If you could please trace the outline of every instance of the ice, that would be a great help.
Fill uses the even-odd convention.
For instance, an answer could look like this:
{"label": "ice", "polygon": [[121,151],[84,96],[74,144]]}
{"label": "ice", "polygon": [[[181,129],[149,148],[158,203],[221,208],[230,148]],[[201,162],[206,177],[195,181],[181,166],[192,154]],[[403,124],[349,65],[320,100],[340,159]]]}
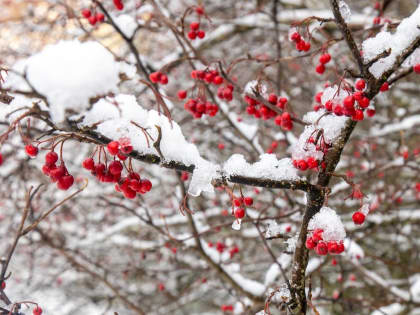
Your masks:
{"label": "ice", "polygon": [[420,4],[414,13],[410,17],[403,19],[393,34],[386,31],[379,32],[375,37],[365,40],[362,45],[363,55],[365,62],[368,62],[384,51],[391,49],[390,55],[375,62],[368,70],[377,78],[380,78],[383,73],[391,68],[396,61],[398,56],[402,54],[405,49],[410,46],[413,41],[420,36],[420,30],[419,26],[420,16]]}
{"label": "ice", "polygon": [[123,14],[116,17],[115,16],[114,21],[125,35],[130,38],[131,37],[132,37],[135,31],[138,26],[134,18],[127,14]]}
{"label": "ice", "polygon": [[301,179],[297,174],[297,170],[293,165],[291,159],[285,158],[278,161],[274,154],[262,154],[260,157],[260,161],[250,164],[246,161],[243,155],[238,154],[234,154],[224,163],[223,169],[227,176],[239,175],[254,178],[265,178],[275,180],[292,180],[296,181]]}
{"label": "ice", "polygon": [[342,222],[340,218],[334,210],[328,207],[322,207],[320,211],[312,217],[308,225],[308,230],[322,229],[323,231],[322,235],[324,241],[328,242],[329,241],[342,241],[346,238],[346,233]]}
{"label": "ice", "polygon": [[[18,65],[19,68],[26,69],[27,77],[29,81],[38,92],[46,96],[50,105],[50,113],[53,121],[58,123],[63,121],[65,117],[65,110],[70,109],[77,112],[81,112],[89,107],[89,99],[96,96],[118,91],[117,86],[119,79],[119,64],[115,61],[113,56],[110,52],[97,42],[86,42],[82,43],[77,40],[71,41],[61,41],[54,45],[48,45],[39,53],[34,55]],[[19,84],[18,80],[14,80],[16,84]],[[14,84],[13,80],[9,83]]]}
{"label": "ice", "polygon": [[349,22],[351,18],[351,12],[349,7],[345,1],[341,0],[338,5],[339,5],[339,9],[342,16],[345,22]]}

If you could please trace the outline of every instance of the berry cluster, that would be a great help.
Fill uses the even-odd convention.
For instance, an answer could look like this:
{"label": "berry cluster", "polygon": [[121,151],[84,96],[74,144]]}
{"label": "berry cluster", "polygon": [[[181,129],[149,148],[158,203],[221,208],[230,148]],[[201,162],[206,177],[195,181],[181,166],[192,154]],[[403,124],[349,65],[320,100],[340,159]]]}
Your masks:
{"label": "berry cluster", "polygon": [[190,23],[190,30],[187,35],[190,40],[195,40],[196,38],[203,39],[205,36],[205,31],[201,30],[200,27],[200,23],[198,22],[194,22]]}
{"label": "berry cluster", "polygon": [[[248,115],[252,115],[258,119],[263,118],[261,119],[267,120],[273,118],[275,123],[280,126],[285,130],[290,130],[293,128],[293,124],[291,116],[289,112],[283,112],[282,114],[278,114],[272,109],[251,97],[246,94],[245,99],[248,105],[246,109]],[[268,97],[267,101],[274,106],[281,110],[284,110],[288,101],[286,97],[279,97],[275,94],[271,92]]]}
{"label": "berry cluster", "polygon": [[328,254],[340,254],[345,250],[344,245],[342,241],[339,242],[335,241],[329,241],[327,242],[323,241],[323,230],[321,229],[315,229],[310,237],[307,238],[306,243],[306,248],[310,250],[314,249],[317,254],[323,256]]}
{"label": "berry cluster", "polygon": [[225,100],[228,102],[232,101],[233,97],[233,94],[234,86],[230,84],[227,84],[227,85],[223,87],[224,86],[219,87],[217,93],[218,98]]}
{"label": "berry cluster", "polygon": [[194,118],[198,119],[202,117],[205,114],[210,115],[208,116],[214,117],[217,113],[219,109],[218,105],[207,101],[207,102],[202,101],[199,97],[194,99],[189,99],[184,105],[184,109],[188,111],[192,114]]}
{"label": "berry cluster", "polygon": [[319,63],[315,69],[318,74],[323,74],[325,71],[325,65],[330,62],[331,58],[331,55],[328,53],[324,53],[326,54],[322,54],[319,58]]}
{"label": "berry cluster", "polygon": [[299,51],[304,51],[306,52],[310,50],[311,46],[310,42],[305,42],[302,38],[300,34],[297,32],[293,32],[290,38],[296,45],[296,49]]}
{"label": "berry cluster", "polygon": [[295,168],[296,168],[302,171],[305,171],[309,169],[317,169],[319,165],[319,163],[316,159],[312,157],[308,157],[307,159],[293,160],[292,162]]}
{"label": "berry cluster", "polygon": [[236,219],[242,219],[245,215],[245,208],[244,210],[243,206],[252,206],[253,204],[253,198],[251,197],[242,197],[238,198],[234,198],[233,201],[233,206],[236,207],[237,207],[234,212],[234,215]]}
{"label": "berry cluster", "polygon": [[91,25],[93,26],[97,23],[99,22],[103,22],[105,18],[104,14],[100,12],[95,13],[93,12],[89,9],[83,9],[81,12],[84,18],[86,18]]}
{"label": "berry cluster", "polygon": [[118,192],[122,192],[127,199],[134,199],[137,193],[144,194],[150,191],[152,187],[152,183],[147,179],[141,179],[140,175],[130,169],[126,177],[122,177],[123,168],[123,163],[120,161],[124,161],[127,157],[126,155],[132,152],[133,148],[126,139],[122,139],[119,141],[113,141],[107,144],[107,149],[110,155],[117,156],[120,160],[115,159],[107,165],[99,161],[96,165],[93,158],[87,158],[83,161],[82,166],[91,172],[101,182],[115,183],[115,190]]}
{"label": "berry cluster", "polygon": [[223,84],[224,80],[217,70],[213,70],[207,69],[205,70],[192,70],[191,73],[191,78],[196,80],[200,80],[205,82],[209,84],[219,85]]}
{"label": "berry cluster", "polygon": [[45,156],[45,163],[42,168],[44,174],[50,177],[51,181],[57,183],[57,188],[63,190],[67,190],[73,185],[74,181],[74,177],[70,174],[68,172],[63,160],[60,161],[60,165],[56,167],[56,163],[58,160],[58,154],[53,151],[49,151]]}
{"label": "berry cluster", "polygon": [[150,81],[154,83],[159,83],[163,85],[166,85],[168,82],[168,76],[165,74],[159,71],[158,71],[151,73],[149,76]]}

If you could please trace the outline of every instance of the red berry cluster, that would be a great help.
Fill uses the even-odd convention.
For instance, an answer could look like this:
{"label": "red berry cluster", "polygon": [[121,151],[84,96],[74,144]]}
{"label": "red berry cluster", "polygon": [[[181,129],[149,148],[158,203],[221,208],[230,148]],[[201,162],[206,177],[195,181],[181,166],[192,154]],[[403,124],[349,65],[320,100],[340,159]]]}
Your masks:
{"label": "red berry cluster", "polygon": [[151,73],[149,76],[150,81],[154,83],[159,83],[163,85],[166,85],[168,82],[168,76],[165,74],[159,71],[158,71]]}
{"label": "red berry cluster", "polygon": [[365,216],[362,212],[358,211],[356,212],[352,215],[352,219],[354,223],[358,225],[362,225],[363,224],[365,220]]}
{"label": "red berry cluster", "polygon": [[330,62],[331,58],[331,55],[328,53],[324,53],[326,54],[322,54],[319,58],[319,63],[315,69],[318,74],[323,74],[325,71],[325,65]]}
{"label": "red berry cluster", "polygon": [[122,10],[124,9],[124,5],[122,1],[123,0],[113,0],[114,5],[117,10]]}
{"label": "red berry cluster", "polygon": [[42,168],[44,174],[50,177],[51,181],[57,183],[57,188],[63,190],[67,190],[73,185],[74,181],[74,177],[70,174],[68,172],[63,160],[61,160],[60,166],[56,166],[56,162],[58,161],[58,154],[53,151],[51,151],[46,154],[45,159],[45,163]]}
{"label": "red berry cluster", "polygon": [[99,22],[103,22],[105,18],[104,14],[100,12],[94,13],[89,9],[83,9],[81,12],[84,18],[86,18],[88,21],[92,26]]}
{"label": "red berry cluster", "polygon": [[322,238],[323,230],[321,229],[315,229],[312,234],[312,236],[308,237],[306,241],[306,248],[310,250],[314,249],[317,254],[323,256],[328,254],[340,254],[345,250],[344,245],[342,241],[339,242],[335,241],[329,241],[327,242],[323,241],[323,236]]}
{"label": "red berry cluster", "polygon": [[36,306],[33,310],[33,315],[41,315],[43,312],[42,308],[38,306]]}
{"label": "red berry cluster", "polygon": [[233,306],[231,305],[224,305],[224,303],[221,307],[221,309],[223,312],[227,312],[228,311],[233,312]]}
{"label": "red berry cluster", "polygon": [[126,198],[133,199],[136,197],[136,193],[144,194],[150,191],[152,187],[152,183],[147,179],[141,179],[139,174],[131,170],[126,177],[122,177],[123,167],[122,161],[126,159],[126,154],[132,153],[133,147],[124,138],[120,141],[113,141],[107,144],[107,148],[110,155],[118,157],[121,161],[117,160],[113,160],[107,167],[104,163],[99,162],[95,164],[94,158],[87,158],[83,161],[82,166],[91,172],[101,182],[115,183],[115,190],[123,193]]}
{"label": "red berry cluster", "polygon": [[196,38],[203,39],[205,36],[205,31],[199,29],[200,27],[200,23],[198,22],[194,22],[190,23],[190,30],[187,35],[190,40],[195,40]]}
{"label": "red berry cluster", "polygon": [[234,214],[235,218],[240,219],[242,219],[245,215],[245,208],[244,210],[243,206],[252,206],[253,204],[253,198],[251,197],[241,197],[239,198],[234,198],[233,201],[233,206],[236,207],[237,207],[234,212]]}
{"label": "red berry cluster", "polygon": [[212,117],[214,117],[217,113],[219,109],[218,105],[207,101],[207,102],[202,101],[199,97],[194,99],[189,99],[184,105],[184,109],[188,111],[192,114],[194,118],[198,119],[202,117],[202,115],[206,114]]}
{"label": "red berry cluster", "polygon": [[192,70],[191,73],[191,78],[196,80],[200,80],[205,82],[209,84],[219,85],[223,84],[224,80],[217,70],[213,70],[207,69],[205,70]]}
{"label": "red berry cluster", "polygon": [[305,171],[309,169],[317,169],[319,165],[319,163],[316,159],[312,157],[308,157],[307,159],[293,160],[292,162],[295,168],[296,168],[302,171]]}
{"label": "red berry cluster", "polygon": [[234,247],[229,250],[230,258],[232,259],[235,255],[235,254],[239,253],[239,248],[235,245]]}
{"label": "red berry cluster", "polygon": [[291,40],[296,43],[296,49],[299,51],[304,51],[306,52],[310,50],[311,46],[310,42],[306,42],[302,39],[301,35],[297,32],[293,32],[291,36]]}
{"label": "red berry cluster", "polygon": [[[293,128],[293,124],[291,116],[288,112],[284,112],[280,115],[270,108],[262,103],[247,95],[246,94],[245,99],[248,105],[246,109],[248,115],[252,115],[258,119],[263,118],[261,119],[267,120],[273,118],[275,123],[281,127],[286,130],[290,130]],[[286,97],[279,97],[275,94],[271,93],[268,97],[267,101],[281,110],[284,110],[288,101]]]}
{"label": "red berry cluster", "polygon": [[225,85],[227,86],[222,86],[218,88],[217,94],[218,98],[225,100],[228,102],[232,101],[233,97],[233,94],[234,86],[230,84]]}

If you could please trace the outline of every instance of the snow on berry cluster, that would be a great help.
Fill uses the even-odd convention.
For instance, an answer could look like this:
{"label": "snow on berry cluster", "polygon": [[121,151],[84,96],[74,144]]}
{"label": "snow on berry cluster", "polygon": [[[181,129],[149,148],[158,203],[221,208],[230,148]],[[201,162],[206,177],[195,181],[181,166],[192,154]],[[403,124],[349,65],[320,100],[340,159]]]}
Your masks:
{"label": "snow on berry cluster", "polygon": [[318,255],[337,254],[344,252],[344,241],[346,234],[344,227],[339,217],[333,209],[326,207],[322,207],[320,211],[312,217],[308,225],[308,231],[310,231],[306,241],[306,247],[311,250],[313,248]]}

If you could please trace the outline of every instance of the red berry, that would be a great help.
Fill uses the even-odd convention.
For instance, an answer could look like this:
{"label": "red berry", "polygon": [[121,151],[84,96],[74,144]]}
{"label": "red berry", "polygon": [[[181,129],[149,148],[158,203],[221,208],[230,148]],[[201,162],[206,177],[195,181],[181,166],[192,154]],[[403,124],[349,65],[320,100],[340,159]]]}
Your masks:
{"label": "red berry", "polygon": [[167,75],[163,74],[161,74],[160,81],[160,82],[162,85],[166,85],[168,83],[168,79]]}
{"label": "red berry", "polygon": [[1,288],[3,291],[6,287],[6,282],[4,281],[3,280],[1,284]]}
{"label": "red berry", "polygon": [[244,200],[244,204],[248,206],[251,206],[253,203],[253,198],[251,197],[245,197]]}
{"label": "red berry", "polygon": [[352,219],[355,224],[359,225],[363,224],[365,219],[365,215],[362,212],[358,211],[353,214]]}
{"label": "red berry", "polygon": [[323,74],[325,71],[325,66],[323,64],[319,64],[315,69],[318,74]]}
{"label": "red berry", "polygon": [[413,66],[413,71],[418,74],[420,74],[420,63],[417,64]]}
{"label": "red berry", "polygon": [[234,206],[238,207],[241,206],[242,202],[242,199],[240,198],[236,198],[232,200],[234,201],[233,202]]}
{"label": "red berry", "polygon": [[200,6],[197,6],[195,10],[198,15],[203,15],[204,13],[204,8]]}
{"label": "red berry", "polygon": [[189,174],[186,172],[182,172],[181,176],[181,180],[183,181],[187,181],[189,178]]}
{"label": "red berry", "polygon": [[190,29],[194,31],[198,31],[200,26],[201,25],[197,22],[194,22],[190,23]]}
{"label": "red berry", "polygon": [[109,164],[108,168],[109,172],[113,175],[116,175],[121,174],[121,173],[123,169],[123,165],[118,161],[113,161]]}
{"label": "red berry", "polygon": [[57,187],[62,190],[66,190],[70,188],[73,185],[74,181],[74,177],[71,175],[64,175],[58,179]]}
{"label": "red berry", "polygon": [[126,154],[130,154],[133,150],[133,149],[132,145],[126,144],[128,145],[121,146],[120,150],[121,150],[122,153]]}
{"label": "red berry", "polygon": [[358,102],[360,106],[360,107],[365,108],[367,108],[368,107],[370,103],[370,99],[366,97],[363,97],[362,99],[358,101]]}
{"label": "red berry", "polygon": [[362,101],[363,96],[363,92],[359,91],[358,91],[354,93],[353,96],[356,101],[360,102],[361,99]]}
{"label": "red berry", "polygon": [[159,72],[154,72],[150,74],[149,77],[150,81],[152,81],[154,83],[158,83],[160,81],[161,77],[161,73]]}
{"label": "red berry", "polygon": [[366,85],[364,80],[362,79],[361,79],[357,81],[355,85],[356,89],[360,91],[364,90],[364,89]]}
{"label": "red berry", "polygon": [[328,248],[326,243],[324,242],[319,242],[316,247],[315,250],[315,252],[319,255],[327,255],[328,251]]}
{"label": "red berry", "polygon": [[3,161],[3,156],[0,152],[0,165],[2,165]]}
{"label": "red berry", "polygon": [[302,49],[306,52],[310,50],[311,46],[310,42],[305,42],[304,49]]}
{"label": "red berry", "polygon": [[37,306],[33,309],[33,315],[41,315],[43,311],[41,307]]}
{"label": "red berry", "polygon": [[277,95],[273,93],[272,93],[270,94],[269,94],[268,98],[268,102],[272,104],[276,104],[277,102]]}
{"label": "red berry", "polygon": [[88,9],[83,9],[81,12],[84,18],[86,18],[86,19],[90,17],[91,15],[91,11]]}
{"label": "red berry", "polygon": [[321,55],[319,59],[319,61],[321,64],[325,64],[329,62],[331,59],[331,55],[328,53],[324,53],[326,54]]}
{"label": "red berry", "polygon": [[103,22],[105,18],[104,14],[100,12],[99,11],[96,15],[96,18],[98,22]]}
{"label": "red berry", "polygon": [[142,181],[141,179],[142,190],[146,192],[149,192],[151,190],[152,186],[152,185],[151,181],[147,179],[143,179]]}
{"label": "red berry", "polygon": [[[337,261],[334,257],[331,262],[332,265],[335,266],[337,265]],[[337,247],[338,249],[338,244]]]}
{"label": "red berry", "polygon": [[304,160],[299,160],[297,164],[298,168],[299,169],[303,171],[307,170],[308,169],[308,165],[306,161]]}
{"label": "red berry", "polygon": [[35,157],[38,153],[38,148],[32,145],[26,145],[25,148],[25,150],[27,154],[28,155],[32,157]]}
{"label": "red berry", "polygon": [[389,90],[389,86],[388,82],[386,82],[380,87],[380,91],[383,92],[387,91]]}
{"label": "red berry", "polygon": [[353,96],[351,95],[350,95],[346,97],[343,101],[344,108],[349,109],[353,109],[354,107],[354,103],[355,101]]}
{"label": "red berry", "polygon": [[127,158],[127,156],[120,152],[119,153],[118,151],[117,156],[120,160],[125,161]]}
{"label": "red berry", "polygon": [[88,21],[92,26],[96,24],[97,22],[97,17],[95,16],[90,16],[88,19]]}
{"label": "red berry", "polygon": [[381,20],[381,18],[379,17],[375,17],[373,20],[373,24],[376,25],[380,24]]}
{"label": "red berry", "polygon": [[331,254],[336,254],[338,249],[338,245],[337,242],[333,241],[329,241],[331,242],[328,242],[327,247],[328,245],[328,252]]}
{"label": "red berry", "polygon": [[179,99],[182,100],[186,98],[187,96],[187,91],[183,90],[179,90],[177,94]]}
{"label": "red berry", "polygon": [[334,114],[338,116],[342,116],[343,114],[343,110],[342,106],[341,106],[337,104],[336,106],[335,104],[334,110]]}
{"label": "red berry", "polygon": [[330,100],[326,102],[325,105],[325,109],[328,111],[332,111],[333,107],[333,105],[332,100],[331,102]]}
{"label": "red berry", "polygon": [[360,121],[364,119],[364,114],[362,110],[356,110],[354,114],[353,116],[352,114],[352,119],[355,121]]}
{"label": "red berry", "polygon": [[197,33],[198,38],[203,39],[205,36],[205,31],[201,30],[200,29]]}
{"label": "red berry", "polygon": [[313,233],[312,237],[314,241],[315,242],[317,243],[323,239],[322,235],[323,231],[322,229],[315,229]]}
{"label": "red berry", "polygon": [[367,109],[367,111],[366,112],[369,117],[373,117],[374,116],[376,112],[375,109]]}
{"label": "red berry", "polygon": [[234,213],[236,218],[240,219],[244,217],[245,215],[245,210],[242,208],[238,208],[234,211],[236,212]]}
{"label": "red berry", "polygon": [[218,149],[221,150],[222,150],[226,147],[225,146],[223,143],[219,143],[218,145]]}
{"label": "red berry", "polygon": [[300,42],[301,40],[301,36],[298,32],[294,32],[291,36],[291,40],[296,42]]}
{"label": "red berry", "polygon": [[213,82],[215,85],[219,85],[222,84],[224,80],[223,79],[221,76],[215,76],[213,80]]}
{"label": "red berry", "polygon": [[307,249],[312,249],[316,247],[316,242],[314,242],[314,240],[310,237],[308,238],[307,239],[305,244]]}
{"label": "red berry", "polygon": [[117,10],[123,10],[124,6],[122,2],[120,1],[122,0],[113,0],[114,6],[115,6]]}
{"label": "red berry", "polygon": [[126,187],[123,191],[124,196],[128,199],[134,199],[136,196],[136,191],[135,191],[129,187]]}
{"label": "red berry", "polygon": [[116,155],[119,151],[119,147],[120,145],[118,141],[112,141],[107,144],[107,146],[108,152],[112,155]]}
{"label": "red berry", "polygon": [[189,31],[187,35],[190,40],[192,40],[196,39],[197,35],[198,34],[194,31]]}
{"label": "red berry", "polygon": [[51,165],[56,163],[58,159],[58,154],[53,151],[51,151],[46,154],[45,159],[46,164],[47,164]]}
{"label": "red berry", "polygon": [[296,49],[299,51],[304,51],[306,46],[306,45],[305,41],[301,40],[302,41],[296,42]]}

